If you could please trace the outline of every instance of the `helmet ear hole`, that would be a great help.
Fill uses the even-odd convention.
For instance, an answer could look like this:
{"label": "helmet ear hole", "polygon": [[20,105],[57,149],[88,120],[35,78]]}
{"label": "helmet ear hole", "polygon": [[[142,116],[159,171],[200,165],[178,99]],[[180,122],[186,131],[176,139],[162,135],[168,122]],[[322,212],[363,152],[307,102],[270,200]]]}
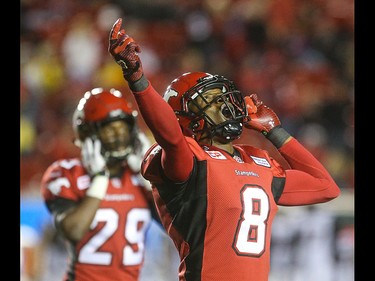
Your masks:
{"label": "helmet ear hole", "polygon": [[201,138],[203,133],[204,133],[205,121],[203,118],[195,121],[194,120],[195,125],[194,123],[195,128],[193,129],[194,133],[194,137],[198,142]]}
{"label": "helmet ear hole", "polygon": [[193,130],[194,130],[198,129],[200,125],[198,121],[194,121],[194,123],[193,121],[191,126]]}
{"label": "helmet ear hole", "polygon": [[198,119],[200,120],[195,120],[191,122],[189,128],[190,126],[190,128],[194,133],[201,132],[199,131],[203,130],[205,122],[204,119]]}

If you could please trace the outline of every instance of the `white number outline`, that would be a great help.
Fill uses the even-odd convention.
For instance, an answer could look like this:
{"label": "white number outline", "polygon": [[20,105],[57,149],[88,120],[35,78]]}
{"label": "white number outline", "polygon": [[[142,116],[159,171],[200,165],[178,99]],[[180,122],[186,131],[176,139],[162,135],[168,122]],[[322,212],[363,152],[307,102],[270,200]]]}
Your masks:
{"label": "white number outline", "polygon": [[242,207],[242,211],[237,225],[237,229],[235,235],[232,246],[237,255],[244,256],[259,257],[263,254],[265,250],[266,236],[270,211],[270,202],[267,192],[260,186],[247,184],[242,189],[240,193]]}
{"label": "white number outline", "polygon": [[[103,227],[82,246],[78,254],[78,262],[87,264],[100,265],[111,265],[113,253],[109,252],[98,251],[99,248],[107,241],[111,238],[118,228],[120,215],[112,208],[103,208],[97,210],[96,214],[90,227],[93,229],[101,222],[105,223]],[[144,258],[145,240],[145,233],[151,221],[151,215],[149,210],[145,208],[134,208],[129,211],[125,219],[124,237],[128,243],[124,246],[122,261],[124,266],[132,266],[141,264]],[[138,247],[134,247],[135,244]]]}

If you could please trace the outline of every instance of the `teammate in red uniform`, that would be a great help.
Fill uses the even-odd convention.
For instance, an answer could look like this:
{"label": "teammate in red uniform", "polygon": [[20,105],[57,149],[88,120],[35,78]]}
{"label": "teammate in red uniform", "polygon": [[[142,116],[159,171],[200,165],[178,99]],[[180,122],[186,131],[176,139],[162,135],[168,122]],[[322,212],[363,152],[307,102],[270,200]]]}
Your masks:
{"label": "teammate in red uniform", "polygon": [[[321,163],[281,126],[280,121],[276,114],[255,95],[243,97],[232,82],[222,76],[199,72],[186,73],[172,81],[162,98],[143,74],[142,64],[138,54],[141,50],[138,44],[121,29],[122,19],[117,19],[110,33],[109,52],[121,67],[125,78],[139,106],[141,113],[157,142],[146,154],[142,166],[142,175],[152,183],[153,195],[164,227],[174,242],[180,255],[179,280],[196,281],[247,281],[252,280],[267,281],[270,269],[270,243],[272,223],[279,205],[288,206],[306,205],[327,202],[337,197],[341,191]],[[241,136],[244,127],[258,131],[274,144],[291,168],[286,170],[264,150],[247,145],[236,145],[232,142]]]}
{"label": "teammate in red uniform", "polygon": [[53,214],[57,230],[61,233],[68,243],[69,262],[64,281],[135,281],[139,280],[140,270],[144,261],[145,233],[152,218],[153,203],[150,185],[139,173],[142,158],[146,150],[150,147],[150,143],[146,136],[139,130],[136,120],[136,112],[117,89],[105,90],[99,87],[85,93],[76,110],[73,117],[73,125],[76,135],[75,144],[81,148],[82,159],[62,159],[53,163],[45,172],[41,182],[43,196],[49,211]]}

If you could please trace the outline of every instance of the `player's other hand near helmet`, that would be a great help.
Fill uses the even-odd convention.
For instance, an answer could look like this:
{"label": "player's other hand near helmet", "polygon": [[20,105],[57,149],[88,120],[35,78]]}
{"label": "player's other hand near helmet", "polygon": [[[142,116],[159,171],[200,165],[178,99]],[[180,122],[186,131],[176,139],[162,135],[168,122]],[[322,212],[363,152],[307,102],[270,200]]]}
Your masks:
{"label": "player's other hand near helmet", "polygon": [[99,174],[100,174],[104,175],[109,173],[106,166],[106,161],[101,152],[101,142],[98,138],[94,139],[87,137],[83,143],[81,151],[82,161],[85,168],[91,177],[93,177]]}
{"label": "player's other hand near helmet", "polygon": [[271,108],[267,106],[260,100],[256,94],[252,94],[252,95],[244,97],[246,104],[248,115],[247,119],[244,124],[246,128],[255,130],[262,133],[267,138],[278,148],[291,139],[290,134],[285,131],[281,126],[281,122],[276,114]]}

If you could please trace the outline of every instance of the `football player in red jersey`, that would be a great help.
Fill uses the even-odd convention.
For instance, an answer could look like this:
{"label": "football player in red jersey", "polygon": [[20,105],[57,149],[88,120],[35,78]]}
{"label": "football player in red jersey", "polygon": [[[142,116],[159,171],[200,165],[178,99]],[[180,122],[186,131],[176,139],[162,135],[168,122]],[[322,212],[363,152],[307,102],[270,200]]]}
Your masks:
{"label": "football player in red jersey", "polygon": [[[254,94],[244,98],[233,82],[222,76],[201,72],[185,73],[172,81],[162,98],[144,75],[139,55],[140,47],[121,27],[123,19],[118,19],[113,25],[109,39],[109,52],[122,69],[124,77],[133,93],[145,121],[155,137],[156,143],[148,150],[142,163],[142,175],[151,182],[154,197],[162,223],[175,244],[180,255],[179,280],[194,281],[246,281],[250,280],[267,281],[270,269],[270,250],[272,223],[279,205],[286,206],[306,205],[327,202],[339,196],[340,189],[320,162],[283,128],[277,115]],[[259,131],[274,145],[291,167],[287,170],[264,150],[244,144],[232,144],[242,135],[243,127]]]}
{"label": "football player in red jersey", "polygon": [[81,159],[62,159],[55,162],[46,170],[42,178],[41,191],[46,205],[53,216],[57,229],[68,243],[69,263],[63,281],[112,281],[116,280],[131,281],[139,281],[140,269],[144,262],[145,240],[145,233],[156,211],[152,212],[154,208],[150,185],[139,173],[143,155],[150,146],[150,142],[138,126],[136,117],[137,113],[125,99],[118,90],[112,89],[95,88],[85,93],[73,115],[73,125],[76,135],[75,144],[81,148]]}

